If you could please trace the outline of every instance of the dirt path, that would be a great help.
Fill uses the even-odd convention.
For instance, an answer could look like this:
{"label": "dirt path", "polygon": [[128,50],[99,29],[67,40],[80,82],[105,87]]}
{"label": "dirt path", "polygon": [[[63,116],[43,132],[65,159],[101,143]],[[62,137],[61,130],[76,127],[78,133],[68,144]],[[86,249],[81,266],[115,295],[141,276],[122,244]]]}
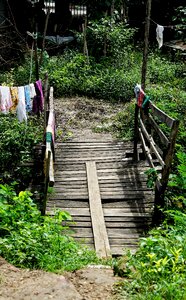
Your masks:
{"label": "dirt path", "polygon": [[125,105],[122,103],[114,103],[106,102],[102,100],[91,99],[78,97],[70,98],[55,99],[56,125],[57,123],[57,142],[65,139],[78,140],[110,140],[115,137],[110,133],[112,131],[112,127],[116,114],[124,109]]}
{"label": "dirt path", "polygon": [[58,300],[112,300],[116,299],[113,290],[113,285],[121,279],[113,276],[113,271],[109,268],[102,268],[99,266],[90,267],[71,273],[67,273],[63,275],[59,275],[47,272],[37,270],[31,271],[17,268],[7,263],[4,259],[0,258],[0,300],[50,300],[48,299]]}
{"label": "dirt path", "polygon": [[[59,300],[113,300],[117,299],[113,291],[113,285],[121,279],[113,276],[113,269],[99,266],[86,268],[72,273],[67,273],[63,275],[59,275],[38,270],[31,271],[17,268],[7,263],[4,259],[0,258],[0,300],[46,300],[50,299]],[[67,139],[76,140],[110,140],[114,138],[108,131],[112,125],[113,119],[116,113],[124,109],[124,104],[112,104],[99,100],[75,97],[77,98],[73,98],[55,99],[55,104],[57,131],[57,141],[62,141]]]}

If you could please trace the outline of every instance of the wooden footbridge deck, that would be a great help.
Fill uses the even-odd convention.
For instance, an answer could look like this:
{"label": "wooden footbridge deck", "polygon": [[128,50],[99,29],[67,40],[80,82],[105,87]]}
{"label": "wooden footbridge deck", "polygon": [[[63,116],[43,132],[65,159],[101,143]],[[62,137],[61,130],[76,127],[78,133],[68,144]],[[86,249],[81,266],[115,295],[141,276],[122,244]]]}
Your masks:
{"label": "wooden footbridge deck", "polygon": [[136,164],[132,162],[132,155],[133,147],[132,143],[128,143],[113,141],[99,142],[93,141],[57,143],[56,148],[55,171],[55,182],[54,193],[48,196],[47,206],[46,208],[49,213],[55,208],[68,211],[72,215],[73,219],[76,223],[70,227],[73,229],[75,238],[79,240],[93,248],[95,247],[100,256],[118,255],[123,253],[123,248],[135,249],[140,236],[144,234],[144,230],[151,221],[154,202],[153,190],[147,188],[146,181],[147,179],[144,172],[149,167],[146,162]]}
{"label": "wooden footbridge deck", "polygon": [[[49,110],[46,130],[45,173],[45,198],[43,211],[53,215],[54,209],[61,209],[69,212],[73,218],[74,223],[69,225],[73,232],[72,235],[79,241],[94,249],[100,257],[109,257],[113,255],[121,255],[125,249],[135,250],[140,237],[145,235],[145,231],[155,218],[159,218],[159,211],[156,207],[164,205],[164,194],[168,181],[178,126],[178,122],[159,109],[150,101],[148,105],[148,110],[145,111],[136,104],[135,115],[135,126],[134,143],[111,140],[82,140],[59,143],[54,144],[54,122],[53,88],[46,102]],[[147,178],[144,172],[150,167],[154,169],[156,176],[155,187],[151,189],[147,188]],[[160,122],[164,123],[170,129],[168,138],[159,126]],[[48,185],[54,185],[54,192],[47,195]],[[141,160],[142,156],[147,158]]]}

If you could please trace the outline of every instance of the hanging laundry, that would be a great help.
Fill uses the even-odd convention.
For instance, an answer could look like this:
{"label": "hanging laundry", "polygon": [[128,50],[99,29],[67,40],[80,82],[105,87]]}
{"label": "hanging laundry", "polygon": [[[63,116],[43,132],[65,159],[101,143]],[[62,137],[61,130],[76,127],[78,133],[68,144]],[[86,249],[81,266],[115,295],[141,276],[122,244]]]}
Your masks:
{"label": "hanging laundry", "polygon": [[15,112],[16,111],[16,107],[17,107],[19,101],[18,94],[18,88],[16,87],[11,87],[10,90],[12,102],[12,107],[10,109],[11,112]]}
{"label": "hanging laundry", "polygon": [[18,92],[19,102],[17,108],[17,116],[19,121],[22,122],[23,120],[27,121],[26,109],[25,100],[25,91],[23,86],[19,87],[18,88]]}
{"label": "hanging laundry", "polygon": [[24,85],[25,97],[26,111],[29,112],[33,111],[32,110],[32,105],[31,98],[30,87],[31,86],[27,85],[25,87]]}
{"label": "hanging laundry", "polygon": [[33,100],[33,112],[36,114],[38,114],[43,111],[44,99],[42,87],[42,83],[41,80],[37,80],[39,81],[36,81],[35,86],[36,95]]}
{"label": "hanging laundry", "polygon": [[29,83],[30,91],[30,96],[32,100],[36,95],[35,87],[33,83],[31,83],[30,85]]}
{"label": "hanging laundry", "polygon": [[137,84],[134,89],[135,95],[136,95],[137,105],[140,107],[142,107],[143,102],[145,94],[143,90],[144,89],[142,89],[140,84]]}
{"label": "hanging laundry", "polygon": [[0,111],[5,114],[9,112],[9,111],[12,106],[12,101],[10,92],[10,88],[6,86],[0,86]]}
{"label": "hanging laundry", "polygon": [[158,42],[159,46],[159,50],[162,46],[163,44],[163,35],[164,27],[162,25],[158,25],[157,23],[156,32],[156,38]]}

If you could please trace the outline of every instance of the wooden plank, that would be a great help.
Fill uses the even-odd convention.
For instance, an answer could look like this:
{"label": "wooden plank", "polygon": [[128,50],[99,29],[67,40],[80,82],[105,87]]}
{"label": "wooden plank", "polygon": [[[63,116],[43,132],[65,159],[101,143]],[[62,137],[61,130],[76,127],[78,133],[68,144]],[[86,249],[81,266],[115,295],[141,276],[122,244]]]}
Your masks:
{"label": "wooden plank", "polygon": [[151,167],[151,168],[155,168],[154,164],[153,163],[152,157],[150,153],[149,149],[146,144],[145,141],[144,136],[143,136],[141,128],[137,129],[139,130],[139,136],[141,140],[144,151],[145,154],[148,160]]}
{"label": "wooden plank", "polygon": [[154,115],[156,116],[169,127],[172,128],[173,124],[175,120],[169,116],[164,112],[158,108],[150,101],[149,102],[149,107]]}
{"label": "wooden plank", "polygon": [[170,142],[169,141],[169,140],[160,128],[156,122],[151,115],[150,113],[148,116],[148,118],[149,122],[154,129],[155,131],[158,135],[162,143],[163,143],[167,148]]}
{"label": "wooden plank", "polygon": [[49,164],[49,185],[50,187],[54,186],[54,181],[55,183],[54,177],[54,173],[53,158],[53,154],[51,151],[51,154]]}
{"label": "wooden plank", "polygon": [[[102,210],[104,211],[103,212],[105,217],[114,217],[112,216],[118,217],[116,216],[123,217],[135,217],[133,218],[140,217],[152,217],[152,215],[148,213],[142,212],[142,213],[138,211],[130,212],[132,211],[126,211],[126,209],[119,209],[115,208],[109,209],[111,208],[106,208]],[[72,216],[90,216],[90,209],[88,208],[68,208],[67,212],[68,211]],[[51,210],[50,213],[51,215],[55,213]]]}
{"label": "wooden plank", "polygon": [[[148,224],[144,224],[144,220],[137,220],[134,222],[106,222],[106,228],[122,228],[120,229],[126,228],[130,229],[135,228],[143,229],[147,227]],[[91,221],[84,221],[80,220],[82,221],[76,221],[71,225],[69,225],[73,222],[71,221],[66,222],[68,221],[63,222],[64,225],[69,226],[71,227],[69,228],[84,227],[91,227],[92,225]]]}
{"label": "wooden plank", "polygon": [[[133,200],[141,199],[145,199],[146,197],[153,196],[152,194],[145,193],[136,195],[134,194],[131,195],[130,193],[126,195],[125,193],[121,194],[117,193],[119,194],[112,195],[114,194],[104,195],[103,193],[102,198],[102,200],[120,200],[118,199],[126,200],[135,199]],[[88,195],[84,195],[72,194],[74,195],[66,194],[56,194],[51,198],[54,200],[86,200],[88,199]]]}
{"label": "wooden plank", "polygon": [[142,120],[140,118],[140,121],[141,129],[146,138],[150,144],[151,148],[153,149],[153,151],[162,167],[164,167],[165,164],[163,160],[156,147],[156,145],[152,137],[152,136],[149,135]]}
{"label": "wooden plank", "polygon": [[112,255],[115,256],[120,256],[125,254],[127,252],[125,251],[130,251],[130,253],[135,254],[135,253],[137,250],[137,246],[132,246],[134,245],[124,247],[122,246],[117,245],[113,245],[111,248]]}
{"label": "wooden plank", "polygon": [[102,209],[99,187],[96,169],[96,165],[95,162],[86,162],[87,175],[87,179],[89,192],[89,198],[90,208],[92,223],[94,238],[96,253],[97,253],[99,257],[110,257],[111,255],[108,237],[104,220],[104,217]]}

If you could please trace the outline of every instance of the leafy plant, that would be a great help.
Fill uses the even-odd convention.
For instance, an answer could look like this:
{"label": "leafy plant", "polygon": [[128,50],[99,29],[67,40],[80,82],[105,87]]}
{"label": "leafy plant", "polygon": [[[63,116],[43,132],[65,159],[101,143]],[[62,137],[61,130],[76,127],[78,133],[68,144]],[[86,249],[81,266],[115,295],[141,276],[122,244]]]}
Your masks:
{"label": "leafy plant", "polygon": [[151,188],[155,186],[154,185],[157,179],[158,175],[156,170],[157,169],[152,168],[148,169],[148,170],[144,172],[147,176],[147,187]]}
{"label": "leafy plant", "polygon": [[185,234],[186,218],[186,214],[182,212],[170,210],[165,212],[167,218],[162,226],[149,232],[149,237],[140,239],[139,249],[134,255],[127,253],[124,257],[124,271],[123,275],[128,277],[130,281],[125,281],[123,285],[121,294],[126,296],[131,299],[150,299],[154,300],[161,299],[170,299],[181,300],[186,298],[186,271],[185,267],[186,253],[186,238]]}
{"label": "leafy plant", "polygon": [[98,262],[95,252],[91,251],[77,243],[69,235],[68,227],[62,226],[62,222],[67,220],[72,221],[72,219],[68,212],[60,211],[56,211],[54,217],[49,216],[43,217],[41,215],[31,198],[31,193],[27,191],[22,191],[17,195],[12,186],[8,186],[0,185],[0,255],[13,264],[20,267],[44,269],[48,271],[61,271],[68,270],[72,271],[81,267],[91,262]]}
{"label": "leafy plant", "polygon": [[14,115],[8,114],[10,115],[0,115],[0,158],[1,162],[0,169],[1,179],[1,183],[6,182],[11,182],[16,176],[17,182],[21,182],[25,181],[25,184],[29,182],[31,171],[27,166],[27,168],[22,165],[24,162],[28,161],[32,158],[34,145],[35,145],[42,140],[42,122],[38,125],[38,120],[34,117],[29,117],[27,123],[23,122],[19,123],[17,119]]}

